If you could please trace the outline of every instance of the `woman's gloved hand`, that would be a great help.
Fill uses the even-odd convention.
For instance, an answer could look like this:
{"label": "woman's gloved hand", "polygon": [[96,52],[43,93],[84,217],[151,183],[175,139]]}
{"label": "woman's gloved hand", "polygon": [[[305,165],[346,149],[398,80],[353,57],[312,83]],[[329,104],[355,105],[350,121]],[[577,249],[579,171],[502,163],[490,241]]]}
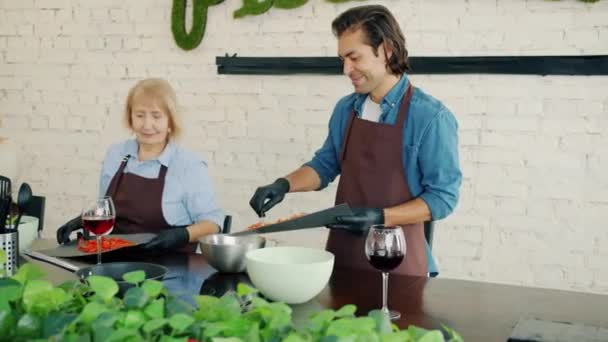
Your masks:
{"label": "woman's gloved hand", "polygon": [[70,241],[69,237],[72,232],[83,228],[82,220],[80,215],[70,220],[60,227],[58,229],[56,233],[56,239],[59,244],[64,244]]}
{"label": "woman's gloved hand", "polygon": [[175,228],[171,228],[163,230],[155,237],[151,240],[145,244],[141,246],[142,249],[151,251],[154,250],[165,249],[163,250],[175,249],[183,247],[187,245],[190,238],[188,230],[184,227],[179,227]]}
{"label": "woman's gloved hand", "polygon": [[353,215],[336,217],[337,224],[328,225],[327,228],[334,229],[342,229],[358,235],[365,235],[372,225],[384,223],[384,210],[377,208],[352,208]]}

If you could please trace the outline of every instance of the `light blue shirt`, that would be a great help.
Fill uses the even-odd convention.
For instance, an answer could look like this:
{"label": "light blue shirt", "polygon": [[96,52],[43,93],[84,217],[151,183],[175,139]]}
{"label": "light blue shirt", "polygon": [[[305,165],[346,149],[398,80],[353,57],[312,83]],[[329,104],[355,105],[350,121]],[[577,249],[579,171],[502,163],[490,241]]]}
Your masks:
{"label": "light blue shirt", "polygon": [[216,223],[220,228],[223,224],[224,214],[217,204],[206,162],[194,153],[171,142],[168,143],[164,150],[156,160],[138,161],[138,144],[133,138],[121,143],[115,144],[110,147],[103,163],[100,179],[99,194],[104,196],[112,179],[118,170],[123,159],[126,155],[131,155],[126,165],[125,172],[148,178],[158,178],[161,165],[167,166],[167,170],[162,198],[162,209],[165,220],[171,225],[177,226],[182,225],[190,225],[205,220]]}
{"label": "light blue shirt", "polygon": [[[428,206],[433,220],[438,220],[446,217],[454,210],[459,198],[459,190],[462,180],[462,175],[459,164],[458,143],[458,124],[453,114],[440,102],[416,87],[411,99],[408,117],[404,130],[402,146],[403,154],[403,166],[408,186],[413,197],[423,199]],[[321,180],[320,190],[324,188],[340,174],[340,155],[347,124],[353,107],[358,118],[362,116],[362,106],[368,94],[353,93],[342,98],[336,105],[329,122],[329,134],[323,145],[315,154],[312,160],[305,164],[311,167],[318,173]],[[380,104],[382,112],[378,123],[391,125],[395,123],[401,103],[409,82],[405,73],[396,85],[389,91]],[[429,261],[429,271],[437,270],[427,245],[427,253]]]}

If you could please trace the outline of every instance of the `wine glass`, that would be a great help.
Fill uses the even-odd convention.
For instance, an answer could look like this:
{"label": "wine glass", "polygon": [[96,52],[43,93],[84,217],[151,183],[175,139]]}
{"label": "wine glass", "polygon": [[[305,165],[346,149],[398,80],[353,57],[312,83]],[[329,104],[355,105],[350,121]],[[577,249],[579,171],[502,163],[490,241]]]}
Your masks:
{"label": "wine glass", "polygon": [[111,197],[108,196],[97,199],[85,207],[82,212],[82,220],[84,228],[96,235],[97,249],[97,264],[101,264],[101,241],[102,235],[108,234],[112,231],[115,221],[115,208]]}
{"label": "wine glass", "polygon": [[382,272],[383,293],[382,296],[382,310],[392,320],[400,319],[401,315],[398,311],[389,310],[387,306],[388,282],[388,278],[389,272],[401,264],[404,258],[406,251],[406,244],[402,228],[398,226],[372,225],[368,233],[365,243],[365,253],[371,265]]}

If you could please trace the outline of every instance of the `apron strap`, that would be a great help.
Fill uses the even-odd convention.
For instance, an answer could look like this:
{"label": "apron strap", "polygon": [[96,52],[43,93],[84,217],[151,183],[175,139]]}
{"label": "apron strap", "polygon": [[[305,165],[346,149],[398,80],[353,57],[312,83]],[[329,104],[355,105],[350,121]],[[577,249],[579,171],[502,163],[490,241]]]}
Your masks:
{"label": "apron strap", "polygon": [[122,180],[127,163],[131,156],[132,155],[128,154],[122,159],[121,163],[117,172],[118,176],[116,184],[111,195],[112,198],[115,198],[116,194]]}

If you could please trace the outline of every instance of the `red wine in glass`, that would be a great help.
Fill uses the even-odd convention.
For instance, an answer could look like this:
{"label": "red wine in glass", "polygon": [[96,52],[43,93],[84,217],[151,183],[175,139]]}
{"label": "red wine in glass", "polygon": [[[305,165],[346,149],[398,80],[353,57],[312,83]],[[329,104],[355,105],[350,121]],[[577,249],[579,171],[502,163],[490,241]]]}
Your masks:
{"label": "red wine in glass", "polygon": [[82,219],[84,228],[96,235],[104,235],[109,233],[112,229],[114,225],[115,221],[115,217],[98,217],[92,216],[94,217],[83,217]]}
{"label": "red wine in glass", "polygon": [[406,249],[405,238],[402,228],[399,226],[374,225],[370,227],[365,243],[365,253],[371,265],[375,268],[382,272],[382,310],[391,320],[395,320],[401,317],[401,313],[391,310],[387,308],[388,285],[388,280],[389,272],[399,266],[405,257]]}
{"label": "red wine in glass", "polygon": [[404,256],[403,254],[397,254],[389,256],[384,255],[380,254],[369,255],[369,261],[373,267],[383,272],[388,272],[400,265],[403,260]]}
{"label": "red wine in glass", "polygon": [[116,213],[112,198],[107,196],[98,199],[89,204],[87,204],[83,210],[81,215],[84,228],[96,235],[97,253],[97,264],[101,264],[101,236],[110,232],[113,228],[115,221]]}

